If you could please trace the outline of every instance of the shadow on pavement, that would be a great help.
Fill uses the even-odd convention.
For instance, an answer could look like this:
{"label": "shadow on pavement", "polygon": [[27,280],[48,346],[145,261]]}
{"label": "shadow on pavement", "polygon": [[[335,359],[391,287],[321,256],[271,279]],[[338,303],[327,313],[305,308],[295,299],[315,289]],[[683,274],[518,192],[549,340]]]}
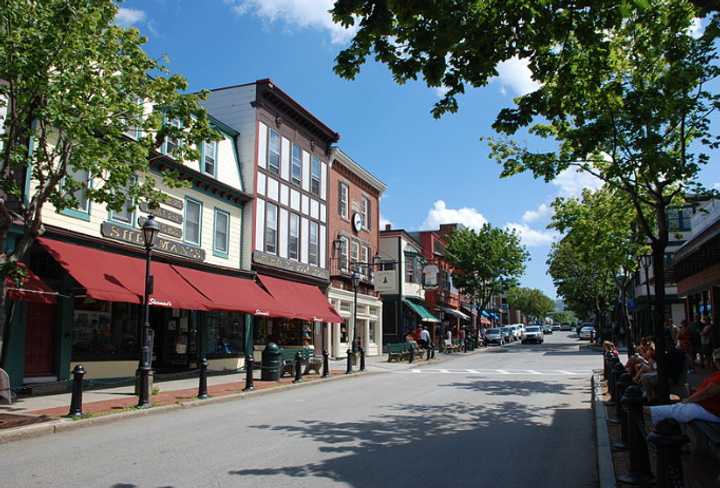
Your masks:
{"label": "shadow on pavement", "polygon": [[512,380],[512,377],[507,380],[500,381],[494,380],[481,380],[466,382],[459,382],[437,385],[441,387],[456,388],[476,391],[491,395],[501,395],[530,396],[534,394],[547,394],[570,395],[574,393],[573,388],[561,383],[551,383],[542,381]]}
{"label": "shadow on pavement", "polygon": [[[282,478],[306,478],[302,486],[313,486],[324,479],[356,487],[412,487],[425,486],[482,487],[571,486],[580,488],[593,485],[593,477],[591,418],[589,409],[562,409],[562,405],[534,406],[508,401],[483,404],[456,402],[437,404],[406,404],[385,406],[381,415],[350,422],[333,422],[322,420],[306,420],[292,425],[256,425],[251,428],[283,433],[287,443],[310,439],[314,442],[309,452],[298,452],[299,458],[310,457],[315,449],[332,457],[312,463],[257,468],[247,467],[231,470],[229,474],[249,478],[243,481],[250,487],[254,482],[267,486],[271,481],[257,478],[277,477],[277,486],[294,486],[294,482]],[[552,459],[572,460],[572,462],[551,463],[541,452],[552,447]],[[307,449],[308,443],[298,442],[300,449]]]}

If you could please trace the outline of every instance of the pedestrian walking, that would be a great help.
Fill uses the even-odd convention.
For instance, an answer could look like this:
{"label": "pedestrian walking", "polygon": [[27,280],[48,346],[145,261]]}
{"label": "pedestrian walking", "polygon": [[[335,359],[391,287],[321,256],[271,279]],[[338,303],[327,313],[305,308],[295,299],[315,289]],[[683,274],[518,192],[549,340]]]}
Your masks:
{"label": "pedestrian walking", "polygon": [[430,334],[426,327],[423,327],[420,333],[420,344],[421,348],[425,349],[429,349],[430,339]]}

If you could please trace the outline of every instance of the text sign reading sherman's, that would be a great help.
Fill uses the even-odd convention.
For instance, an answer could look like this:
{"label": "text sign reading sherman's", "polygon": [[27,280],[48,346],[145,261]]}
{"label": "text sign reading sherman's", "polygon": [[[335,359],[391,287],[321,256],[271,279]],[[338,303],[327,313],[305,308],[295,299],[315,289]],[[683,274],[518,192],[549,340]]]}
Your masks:
{"label": "text sign reading sherman's", "polygon": [[140,210],[149,214],[152,214],[159,218],[167,220],[173,222],[177,224],[182,224],[183,220],[183,216],[181,214],[173,212],[164,208],[160,207],[151,207],[147,205],[148,204],[144,202],[139,205]]}
{"label": "text sign reading sherman's", "polygon": [[[154,250],[187,258],[199,261],[205,261],[205,252],[203,249],[194,247],[186,244],[166,239],[157,236],[155,242]],[[120,241],[129,243],[144,247],[144,239],[141,231],[119,226],[109,222],[104,222],[101,226],[101,234],[106,237]]]}

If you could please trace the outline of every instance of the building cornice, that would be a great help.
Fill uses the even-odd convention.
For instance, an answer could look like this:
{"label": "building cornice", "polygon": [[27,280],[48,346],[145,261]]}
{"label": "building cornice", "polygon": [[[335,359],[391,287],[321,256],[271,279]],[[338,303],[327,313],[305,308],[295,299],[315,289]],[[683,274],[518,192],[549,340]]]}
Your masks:
{"label": "building cornice", "polygon": [[337,161],[377,191],[380,195],[386,191],[387,187],[383,182],[369,171],[356,162],[339,147],[333,147],[330,168],[336,159]]}

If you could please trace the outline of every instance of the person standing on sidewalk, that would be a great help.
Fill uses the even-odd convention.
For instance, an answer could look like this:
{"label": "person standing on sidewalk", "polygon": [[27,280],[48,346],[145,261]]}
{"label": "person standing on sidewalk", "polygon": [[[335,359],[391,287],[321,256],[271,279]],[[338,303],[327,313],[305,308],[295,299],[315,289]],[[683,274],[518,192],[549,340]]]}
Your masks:
{"label": "person standing on sidewalk", "polygon": [[711,368],[712,366],[712,347],[713,325],[711,321],[704,318],[702,330],[700,332],[701,348],[702,346],[701,355],[701,361],[704,367]]}
{"label": "person standing on sidewalk", "polygon": [[681,322],[681,326],[678,333],[678,348],[687,356],[688,360],[688,372],[694,372],[694,362],[691,355],[691,345],[689,325],[686,319]]}
{"label": "person standing on sidewalk", "polygon": [[430,344],[430,334],[426,327],[423,327],[420,333],[420,344],[423,349],[428,349]]}

